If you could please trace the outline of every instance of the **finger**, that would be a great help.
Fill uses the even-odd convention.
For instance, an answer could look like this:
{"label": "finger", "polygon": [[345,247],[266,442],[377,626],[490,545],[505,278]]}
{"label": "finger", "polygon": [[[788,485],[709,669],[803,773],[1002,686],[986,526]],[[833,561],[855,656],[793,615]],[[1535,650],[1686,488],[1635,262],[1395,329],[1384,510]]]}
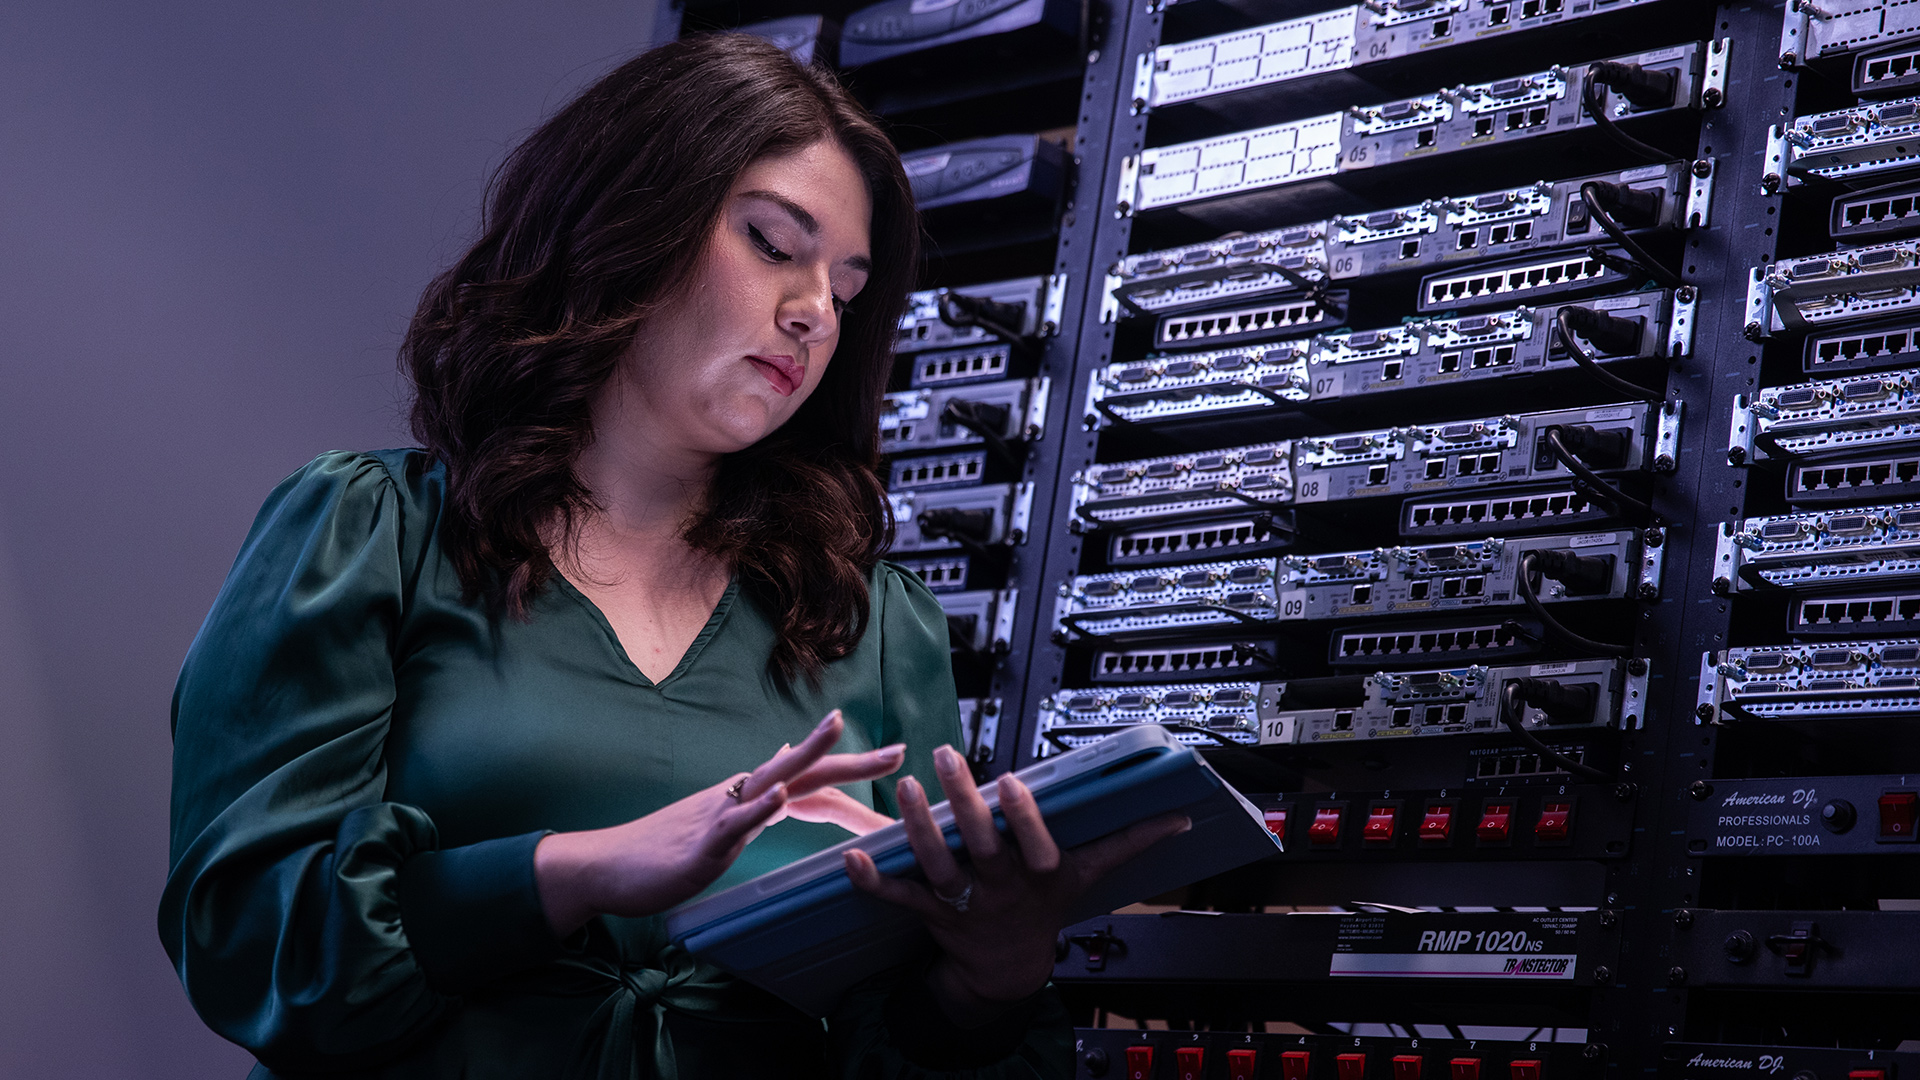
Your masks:
{"label": "finger", "polygon": [[1191,818],[1176,812],[1147,820],[1075,848],[1069,853],[1085,883],[1090,884],[1101,879],[1114,869],[1132,859],[1160,841],[1187,831],[1192,827]]}
{"label": "finger", "polygon": [[1036,873],[1051,873],[1059,868],[1061,860],[1060,851],[1044,821],[1031,791],[1012,774],[1005,774],[998,781],[999,804],[1008,824],[1009,830],[1027,868]]}
{"label": "finger", "polygon": [[907,776],[898,783],[896,793],[909,843],[928,882],[941,893],[953,895],[966,886],[968,879],[946,843],[942,832],[934,822],[924,789],[915,778]]}
{"label": "finger", "polygon": [[992,812],[981,795],[963,759],[949,746],[942,745],[933,752],[936,772],[953,811],[955,821],[972,861],[983,869],[996,865],[1003,847],[993,821]]}
{"label": "finger", "polygon": [[870,856],[863,851],[849,850],[844,855],[844,862],[850,879],[856,887],[885,901],[912,910],[927,919],[939,914],[938,903],[924,887],[910,881],[888,877],[880,873]]}
{"label": "finger", "polygon": [[828,788],[800,798],[793,798],[789,787],[789,801],[786,808],[787,815],[803,821],[834,824],[860,836],[894,823],[892,819],[836,788]]}
{"label": "finger", "polygon": [[844,728],[841,711],[836,709],[829,713],[798,746],[782,750],[753,771],[741,793],[742,801],[754,798],[765,791],[770,785],[789,782],[811,767],[827,754],[837,742]]}
{"label": "finger", "polygon": [[788,782],[789,788],[798,798],[820,789],[837,785],[878,779],[899,770],[904,762],[905,749],[902,743],[858,754],[829,754]]}
{"label": "finger", "polygon": [[742,800],[739,805],[720,814],[709,834],[708,849],[710,854],[720,854],[742,845],[749,834],[769,823],[773,817],[785,809],[787,802],[787,790],[784,785],[777,784],[753,800]]}

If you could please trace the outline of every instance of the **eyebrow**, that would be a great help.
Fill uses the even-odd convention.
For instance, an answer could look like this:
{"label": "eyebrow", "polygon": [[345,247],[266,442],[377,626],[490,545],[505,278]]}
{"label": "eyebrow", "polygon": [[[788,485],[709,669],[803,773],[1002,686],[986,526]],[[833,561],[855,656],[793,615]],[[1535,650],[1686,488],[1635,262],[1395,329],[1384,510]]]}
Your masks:
{"label": "eyebrow", "polygon": [[[752,190],[740,194],[744,198],[756,198],[771,202],[785,210],[809,236],[818,236],[820,229],[817,219],[803,207],[785,196],[775,192],[764,190]],[[865,273],[872,273],[872,261],[864,256],[856,255],[845,258],[844,263],[852,269]]]}

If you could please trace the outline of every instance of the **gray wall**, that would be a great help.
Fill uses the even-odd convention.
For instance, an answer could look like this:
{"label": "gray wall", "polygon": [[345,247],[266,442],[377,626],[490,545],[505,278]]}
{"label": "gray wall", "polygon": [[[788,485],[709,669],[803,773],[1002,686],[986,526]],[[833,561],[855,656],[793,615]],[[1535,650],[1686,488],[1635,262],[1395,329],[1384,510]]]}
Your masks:
{"label": "gray wall", "polygon": [[0,1078],[242,1077],[251,1059],[203,1028],[188,1006],[156,937],[154,911],[166,868],[169,697],[178,665],[260,501],[275,482],[320,451],[404,443],[394,351],[420,288],[469,236],[485,176],[510,143],[580,86],[646,45],[654,29],[651,0],[589,0],[568,5],[440,0],[274,4],[45,1],[0,5]]}

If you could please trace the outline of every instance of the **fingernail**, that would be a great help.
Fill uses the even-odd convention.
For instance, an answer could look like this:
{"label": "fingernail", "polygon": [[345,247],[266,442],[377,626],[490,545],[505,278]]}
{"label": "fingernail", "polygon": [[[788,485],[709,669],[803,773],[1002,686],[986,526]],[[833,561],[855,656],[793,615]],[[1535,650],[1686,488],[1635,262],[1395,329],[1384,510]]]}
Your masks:
{"label": "fingernail", "polygon": [[1175,835],[1183,834],[1189,831],[1193,828],[1193,823],[1192,818],[1188,817],[1184,819],[1181,827]]}
{"label": "fingernail", "polygon": [[998,781],[1000,798],[1004,801],[1020,792],[1026,791],[1025,785],[1010,773],[1003,774]]}
{"label": "fingernail", "polygon": [[830,729],[836,719],[840,717],[840,710],[836,709],[828,713],[816,727],[815,733],[822,733]]}
{"label": "fingernail", "polygon": [[876,755],[885,758],[891,759],[904,757],[905,749],[904,744],[894,744],[875,751]]}
{"label": "fingernail", "polygon": [[943,744],[935,750],[936,765],[949,770],[957,766],[958,755],[950,745]]}
{"label": "fingernail", "polygon": [[896,792],[903,797],[913,796],[917,797],[923,794],[919,782],[912,776],[903,777],[898,783]]}

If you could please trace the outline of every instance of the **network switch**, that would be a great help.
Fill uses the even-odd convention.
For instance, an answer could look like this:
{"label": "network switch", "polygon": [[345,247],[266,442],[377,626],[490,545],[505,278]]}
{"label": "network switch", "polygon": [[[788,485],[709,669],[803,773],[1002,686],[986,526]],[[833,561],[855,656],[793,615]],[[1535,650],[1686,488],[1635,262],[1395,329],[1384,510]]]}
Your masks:
{"label": "network switch", "polygon": [[936,594],[945,613],[952,649],[978,655],[1006,653],[1011,642],[1016,615],[1018,593],[1017,589],[964,591]]}
{"label": "network switch", "polygon": [[1880,636],[1920,632],[1920,587],[1910,583],[1903,588],[1894,583],[1884,586],[1868,586],[1867,591],[1795,596],[1789,610],[1787,633],[1796,638]]}
{"label": "network switch", "polygon": [[1199,678],[1232,678],[1272,674],[1278,666],[1280,643],[1273,638],[1254,638],[1235,641],[1141,645],[1103,649],[1093,654],[1089,677],[1094,684],[1132,683]]}
{"label": "network switch", "polygon": [[[1363,78],[1381,65],[1459,45],[1505,40],[1523,32],[1585,21],[1658,0],[1619,0],[1607,5],[1551,0],[1514,0],[1508,3],[1454,3],[1382,4],[1343,7],[1205,38],[1161,46],[1139,58],[1133,98],[1142,111],[1193,102],[1244,113],[1273,100],[1297,99],[1338,73],[1353,72]],[[1339,80],[1336,88],[1351,92],[1358,79]]]}
{"label": "network switch", "polygon": [[[1067,275],[1056,274],[1043,277],[1027,277],[972,286],[923,290],[909,294],[907,310],[901,318],[895,344],[896,354],[992,345],[1004,339],[987,323],[1020,339],[1046,338],[1058,333],[1063,317]],[[930,386],[943,380],[935,379],[914,384]]]}
{"label": "network switch", "polygon": [[1808,374],[1821,375],[1842,371],[1875,370],[1920,363],[1920,323],[1910,319],[1863,326],[1846,331],[1807,335],[1803,350],[1803,368]]}
{"label": "network switch", "polygon": [[1160,316],[1155,333],[1155,346],[1166,350],[1262,342],[1329,329],[1346,321],[1350,295],[1344,290],[1329,290],[1325,292],[1185,315]]}
{"label": "network switch", "polygon": [[1786,167],[1791,176],[1854,180],[1897,173],[1920,165],[1920,149],[1915,146],[1915,137],[1920,134],[1920,96],[1884,102],[1868,102],[1833,111],[1796,117],[1783,133]]}
{"label": "network switch", "polygon": [[1287,692],[1299,686],[1293,683],[1262,684],[1261,706],[1291,721],[1294,741],[1307,745],[1390,738],[1472,734],[1506,731],[1509,717],[1526,730],[1566,731],[1590,728],[1638,728],[1647,697],[1648,667],[1619,660],[1585,660],[1559,663],[1506,666],[1475,666],[1378,674],[1342,680],[1302,680],[1308,683],[1356,682],[1354,700],[1335,707],[1289,708]]}
{"label": "network switch", "polygon": [[988,469],[988,456],[985,450],[971,450],[954,453],[935,454],[894,459],[889,466],[888,489],[894,491],[975,485],[983,482]]}
{"label": "network switch", "polygon": [[1920,441],[1920,368],[1762,389],[1751,395],[1736,395],[1732,406],[1728,458],[1735,465],[1754,460],[1781,460],[1876,450],[1887,446]]}
{"label": "network switch", "polygon": [[1328,662],[1333,668],[1375,670],[1460,662],[1483,663],[1538,655],[1546,638],[1540,622],[1526,618],[1484,619],[1477,621],[1457,621],[1427,625],[1366,626],[1335,630],[1330,634]]}
{"label": "network switch", "polygon": [[1214,517],[1166,526],[1111,530],[1108,537],[1107,562],[1114,567],[1145,566],[1260,555],[1289,548],[1296,538],[1293,515],[1283,511],[1264,511],[1223,518]]}
{"label": "network switch", "polygon": [[1282,621],[1397,614],[1436,614],[1522,605],[1523,597],[1520,581],[1523,565],[1531,566],[1534,576],[1526,587],[1541,603],[1631,597],[1648,600],[1658,597],[1664,546],[1641,544],[1641,534],[1630,529],[1586,534],[1490,539],[1424,547],[1397,547],[1328,554],[1282,556],[1278,561],[1277,610]]}
{"label": "network switch", "polygon": [[1672,470],[1681,411],[1677,402],[1659,406],[1638,402],[1609,406],[1501,416],[1437,425],[1422,425],[1295,440],[1294,500],[1297,505],[1362,497],[1423,493],[1568,476],[1564,462],[1571,458],[1594,472],[1668,471]]}
{"label": "network switch", "polygon": [[1920,713],[1920,639],[1888,639],[1817,645],[1731,648],[1703,655],[1698,700],[1698,716],[1704,721],[1794,720]]}
{"label": "network switch", "polygon": [[1160,355],[1131,363],[1117,363],[1095,372],[1089,383],[1084,418],[1089,431],[1109,421],[1152,423],[1200,417],[1209,418],[1270,410],[1304,402],[1308,397],[1307,361],[1316,342],[1303,340],[1234,349]]}
{"label": "network switch", "polygon": [[1829,205],[1828,234],[1837,241],[1856,244],[1911,235],[1920,230],[1920,180],[1904,180],[1870,189],[1836,195]]}
{"label": "network switch", "polygon": [[1272,559],[1218,563],[1154,570],[1083,575],[1060,585],[1053,621],[1057,640],[1128,640],[1263,626],[1276,620],[1276,573]]}
{"label": "network switch", "polygon": [[[1250,210],[1287,203],[1272,196],[1276,189],[1352,172],[1492,146],[1594,124],[1584,109],[1589,67],[1553,67],[1526,75],[1457,87],[1421,96],[1178,144],[1149,148],[1123,162],[1116,200],[1121,214],[1235,198]],[[1603,60],[1643,75],[1645,82],[1628,96],[1596,86],[1612,116],[1623,119],[1701,106],[1703,91],[1713,88],[1715,100],[1724,100],[1724,67],[1705,63],[1710,50],[1706,43],[1694,43]],[[1724,51],[1724,43],[1713,43],[1716,56]]]}
{"label": "network switch", "polygon": [[923,491],[909,490],[887,494],[896,525],[895,540],[889,551],[895,554],[956,549],[978,552],[994,547],[1024,543],[1028,533],[1034,489],[1030,482]]}
{"label": "network switch", "polygon": [[996,343],[959,349],[930,351],[913,357],[909,384],[914,388],[966,384],[1003,380],[1013,373],[1014,360],[1012,344]]}
{"label": "network switch", "polygon": [[1442,497],[1409,498],[1403,505],[1400,516],[1400,534],[1405,538],[1422,539],[1450,536],[1508,535],[1518,531],[1536,531],[1542,527],[1560,528],[1605,522],[1619,516],[1572,485],[1542,485],[1484,493],[1464,493]]}
{"label": "network switch", "polygon": [[1213,516],[1237,516],[1284,507],[1291,499],[1293,488],[1292,442],[1279,441],[1208,452],[1092,465],[1073,474],[1069,528],[1076,531],[1119,525],[1166,524]]}
{"label": "network switch", "polygon": [[1910,40],[1907,44],[1864,54],[1857,58],[1853,67],[1852,84],[1855,92],[1865,97],[1887,96],[1909,91],[1920,86],[1920,42]]}
{"label": "network switch", "polygon": [[1261,684],[1250,682],[1217,682],[1143,686],[1121,690],[1107,689],[1063,690],[1041,700],[1034,751],[1036,757],[1078,747],[1139,724],[1159,724],[1168,728],[1180,742],[1199,747],[1291,742],[1291,729],[1275,720],[1270,734],[1258,713]]}
{"label": "network switch", "polygon": [[1117,264],[1108,280],[1111,313],[1170,314],[1298,292],[1330,280],[1348,280],[1518,254],[1602,236],[1581,189],[1592,184],[1595,201],[1628,232],[1708,225],[1712,177],[1696,178],[1685,163],[1674,162],[1455,197],[1431,199],[1409,206],[1351,215],[1126,257]]}
{"label": "network switch", "polygon": [[935,388],[925,387],[885,394],[880,420],[880,450],[887,455],[957,446],[1034,441],[1042,437],[1051,380],[1042,378]]}
{"label": "network switch", "polygon": [[965,554],[952,553],[938,556],[913,558],[904,557],[893,560],[900,567],[916,575],[935,593],[956,592],[966,590],[971,568],[971,558]]}
{"label": "network switch", "polygon": [[1787,472],[1786,499],[1793,505],[1824,505],[1838,503],[1855,503],[1865,500],[1896,500],[1920,495],[1920,447],[1908,448],[1887,447],[1877,454],[1836,460],[1793,460]]}
{"label": "network switch", "polygon": [[1468,310],[1553,298],[1591,295],[1622,290],[1635,284],[1640,274],[1623,271],[1623,253],[1616,249],[1596,250],[1590,247],[1542,253],[1497,263],[1428,274],[1420,283],[1417,306],[1422,313]]}
{"label": "network switch", "polygon": [[1758,588],[1834,589],[1887,580],[1920,578],[1920,502],[1747,518],[1723,524],[1717,539],[1713,588],[1723,594]]}

